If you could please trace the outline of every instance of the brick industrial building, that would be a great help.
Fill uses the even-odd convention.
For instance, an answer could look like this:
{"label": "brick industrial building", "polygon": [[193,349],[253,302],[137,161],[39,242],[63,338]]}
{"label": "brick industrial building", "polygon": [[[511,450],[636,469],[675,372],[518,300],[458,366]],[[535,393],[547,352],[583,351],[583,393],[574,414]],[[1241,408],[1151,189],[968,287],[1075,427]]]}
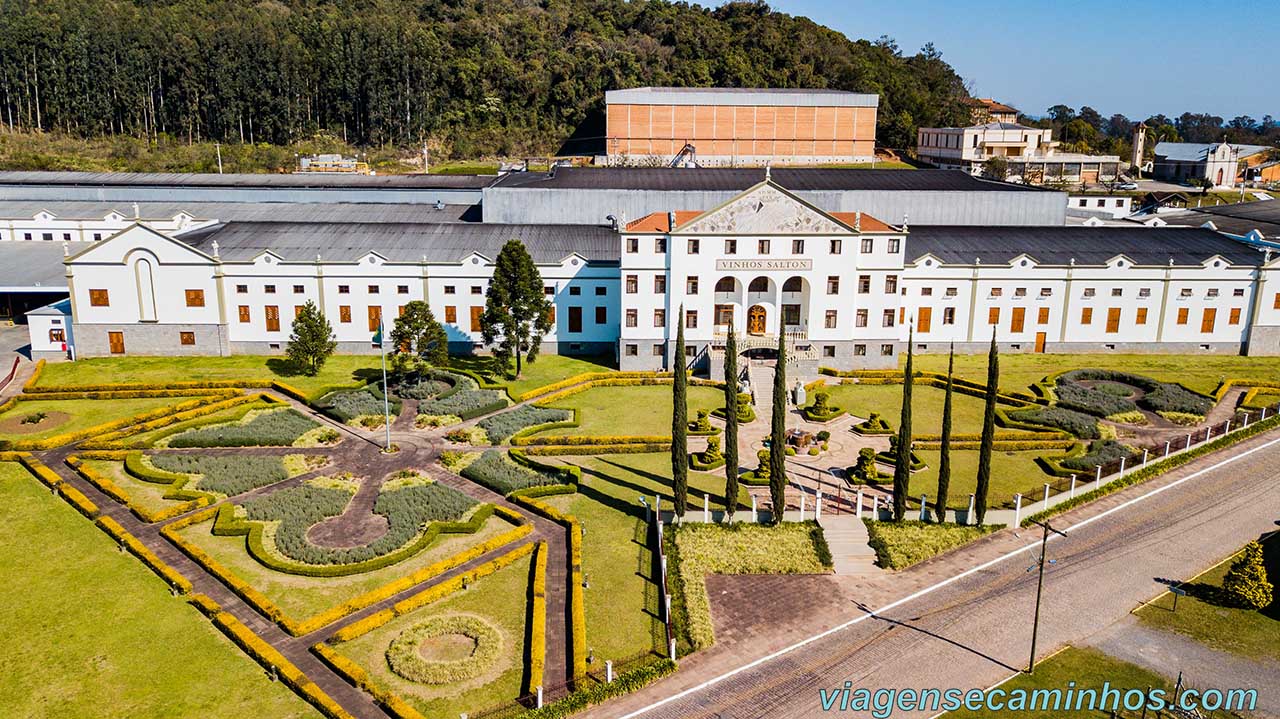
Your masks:
{"label": "brick industrial building", "polygon": [[610,164],[668,165],[690,144],[697,164],[707,167],[724,166],[801,165],[864,162],[873,160],[878,96],[833,90],[805,89],[719,89],[646,87],[606,92],[607,118],[606,162]]}

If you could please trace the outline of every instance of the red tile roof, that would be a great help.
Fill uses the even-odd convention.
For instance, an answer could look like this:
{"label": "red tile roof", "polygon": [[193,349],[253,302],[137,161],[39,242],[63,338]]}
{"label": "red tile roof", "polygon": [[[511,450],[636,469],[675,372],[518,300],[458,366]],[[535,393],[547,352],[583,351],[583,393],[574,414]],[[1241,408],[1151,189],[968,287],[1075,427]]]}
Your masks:
{"label": "red tile roof", "polygon": [[[669,214],[665,212],[655,212],[628,223],[625,230],[635,232],[670,232]],[[677,226],[681,225],[704,213],[697,211],[675,211],[675,221]]]}

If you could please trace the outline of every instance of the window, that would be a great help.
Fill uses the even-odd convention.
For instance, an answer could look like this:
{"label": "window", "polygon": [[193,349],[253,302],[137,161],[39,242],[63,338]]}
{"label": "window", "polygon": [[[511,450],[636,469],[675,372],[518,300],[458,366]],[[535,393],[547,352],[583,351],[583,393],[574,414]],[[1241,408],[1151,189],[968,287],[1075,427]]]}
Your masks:
{"label": "window", "polygon": [[594,309],[595,323],[599,325],[607,324],[607,307],[599,306]]}
{"label": "window", "polygon": [[635,309],[627,309],[625,316],[625,326],[629,328],[633,328],[638,326],[638,311]]}
{"label": "window", "polygon": [[1144,307],[1136,310],[1135,324],[1140,325],[1144,325],[1147,323],[1148,309]]}
{"label": "window", "polygon": [[922,297],[931,297],[933,293],[933,287],[922,287],[920,293]]}
{"label": "window", "polygon": [[1102,208],[1100,207],[1105,207],[1105,199],[1098,199],[1096,203],[1096,206]]}
{"label": "window", "polygon": [[409,285],[397,285],[397,294],[405,295],[409,293]]}
{"label": "window", "polygon": [[688,254],[694,255],[700,253],[700,239],[689,239],[687,242],[687,250]]}
{"label": "window", "polygon": [[[858,294],[868,294],[871,290],[871,275],[860,275],[858,281]],[[1280,293],[1277,296],[1278,299],[1277,308],[1280,308]]]}
{"label": "window", "polygon": [[729,304],[716,304],[714,308],[714,324],[718,326],[727,326],[732,322],[733,316],[733,306]]}
{"label": "window", "polygon": [[381,307],[376,305],[367,306],[367,311],[368,331],[375,332],[379,330],[381,326]]}
{"label": "window", "polygon": [[[380,287],[377,285],[368,285],[367,290],[368,294],[380,294]],[[473,288],[473,294],[475,289]]]}
{"label": "window", "polygon": [[272,332],[280,330],[279,313],[278,306],[266,306],[265,308],[266,330]]}
{"label": "window", "polygon": [[1140,288],[1138,292],[1138,298],[1149,298],[1151,294],[1150,288]]}
{"label": "window", "polygon": [[665,254],[667,246],[665,238],[655,238],[655,252],[659,254]]}
{"label": "window", "polygon": [[1245,290],[1242,288],[1233,289],[1233,297],[1245,297]]}
{"label": "window", "polygon": [[554,286],[544,286],[543,291],[545,296],[554,296],[555,292]]}
{"label": "window", "polygon": [[1193,290],[1190,288],[1184,288],[1180,290],[1180,297],[1188,298],[1193,296]]}
{"label": "window", "polygon": [[1236,325],[1240,324],[1241,318],[1241,308],[1231,308],[1229,314],[1229,325]]}
{"label": "window", "polygon": [[[350,285],[338,285],[338,294],[350,294]],[[446,286],[445,291],[446,294],[452,294],[453,287],[449,286]]]}
{"label": "window", "polygon": [[569,289],[569,296],[581,296],[581,286],[570,286]]}
{"label": "window", "polygon": [[[444,314],[446,323],[457,323],[457,317],[456,306],[446,306]],[[346,307],[346,312],[348,319],[344,321],[349,321],[349,307]]]}
{"label": "window", "polygon": [[792,249],[791,251],[793,255],[798,255],[804,253],[804,240],[800,239],[792,239]]}
{"label": "window", "polygon": [[890,238],[888,241],[888,252],[891,254],[896,254],[900,252],[901,244],[901,240],[897,238]]}
{"label": "window", "polygon": [[200,289],[187,289],[185,292],[185,301],[187,307],[205,307],[205,302],[204,291]]}
{"label": "window", "polygon": [[[472,306],[470,309],[470,332],[478,332],[482,331],[482,324],[481,320],[484,309],[483,306]],[[579,312],[578,320],[579,326],[578,331],[580,331],[581,319],[580,308],[576,308]],[[570,317],[571,323],[573,316],[572,309],[571,307]]]}
{"label": "window", "polygon": [[882,344],[881,349],[881,356],[892,356],[894,353],[894,344]]}
{"label": "window", "polygon": [[654,290],[655,294],[666,294],[666,279],[665,275],[659,275],[654,277]]}
{"label": "window", "polygon": [[832,239],[829,243],[829,250],[830,254],[842,254],[842,240],[838,239]]}
{"label": "window", "polygon": [[1083,297],[1088,298],[1094,297],[1096,293],[1095,288],[1085,288],[1083,292]]}
{"label": "window", "polygon": [[823,345],[823,357],[832,358],[836,356],[836,349],[834,345]]}
{"label": "window", "polygon": [[349,323],[352,321],[351,306],[347,305],[341,305],[339,308],[339,318],[341,323]]}
{"label": "window", "polygon": [[887,275],[885,279],[885,294],[896,294],[898,289],[898,277],[895,275]]}
{"label": "window", "polygon": [[251,320],[250,307],[246,305],[238,305],[238,318],[240,323],[249,323]]}
{"label": "window", "polygon": [[734,291],[735,281],[732,277],[725,277],[717,281],[714,288],[714,292],[718,294],[724,294],[731,293]]}
{"label": "window", "polygon": [[686,310],[685,327],[688,329],[692,329],[697,328],[698,314],[696,310]]}
{"label": "window", "polygon": [[597,296],[606,296],[608,287],[602,285],[594,287],[594,294]]}
{"label": "window", "polygon": [[548,305],[546,313],[546,320],[548,324],[554,329],[555,325],[555,321],[556,313],[554,305]]}
{"label": "window", "polygon": [[269,294],[274,294],[276,291],[276,286],[273,284],[269,284],[264,286],[264,293]]}
{"label": "window", "polygon": [[1010,331],[1014,333],[1019,333],[1024,331],[1025,315],[1025,307],[1014,307],[1012,311],[1010,327]]}
{"label": "window", "polygon": [[33,237],[32,233],[28,232],[27,232],[25,233],[24,234],[24,240],[30,241]]}
{"label": "window", "polygon": [[406,306],[404,305],[398,305],[397,310],[397,316],[402,316],[405,314]]}
{"label": "window", "polygon": [[863,238],[861,241],[861,248],[860,246],[861,253],[867,254],[872,252],[874,248],[874,242],[872,238]]}
{"label": "window", "polygon": [[855,318],[855,326],[859,328],[867,327],[868,321],[868,310],[864,309],[860,309],[856,311]]}
{"label": "window", "polygon": [[180,344],[186,346],[191,346],[195,345],[195,332],[183,331],[179,333]]}
{"label": "window", "polygon": [[929,332],[931,328],[932,311],[932,307],[919,307],[916,313],[916,327],[918,332],[925,333]]}
{"label": "window", "polygon": [[839,293],[839,276],[829,276],[827,279],[827,295],[834,295]]}
{"label": "window", "polygon": [[626,252],[629,254],[633,254],[638,253],[638,238],[626,238]]}
{"label": "window", "polygon": [[[292,289],[294,294],[303,294],[305,291],[305,287],[302,285],[293,285]],[[407,286],[406,289],[407,292]]]}
{"label": "window", "polygon": [[65,330],[61,328],[55,328],[49,330],[48,336],[51,343],[60,343],[65,342]]}
{"label": "window", "polygon": [[686,294],[693,295],[698,294],[699,286],[698,276],[691,276],[687,278],[686,285]]}
{"label": "window", "polygon": [[1183,308],[1179,308],[1176,321],[1178,325],[1187,325],[1189,318],[1189,309],[1184,307]]}
{"label": "window", "polygon": [[1078,200],[1078,206],[1081,207],[1086,207],[1087,205],[1087,199],[1083,198],[1082,198]]}
{"label": "window", "polygon": [[1082,325],[1087,325],[1091,324],[1092,320],[1092,315],[1093,311],[1091,307],[1086,307],[1081,309],[1081,317],[1080,321]]}
{"label": "window", "polygon": [[[109,293],[107,289],[89,289],[89,295],[90,305],[96,307],[105,307],[109,306]],[[1277,295],[1278,299],[1277,306],[1280,307],[1280,295]]]}
{"label": "window", "polygon": [[856,356],[865,356],[866,354],[867,346],[864,344],[855,344],[853,354]]}
{"label": "window", "polygon": [[53,241],[53,233],[49,232],[47,233],[42,233],[42,239],[45,241]]}
{"label": "window", "polygon": [[1000,297],[1004,294],[1002,288],[998,287],[991,287],[989,294],[992,297]]}
{"label": "window", "polygon": [[958,293],[958,289],[954,287],[950,287],[945,289],[945,297],[956,297]]}
{"label": "window", "polygon": [[1122,288],[1111,288],[1111,297],[1123,297],[1123,292]]}
{"label": "window", "polygon": [[93,233],[93,240],[96,241],[101,241],[102,237],[102,233],[98,233],[97,232]]}
{"label": "window", "polygon": [[1202,318],[1201,331],[1203,333],[1210,333],[1214,331],[1216,322],[1216,308],[1207,308],[1203,310]]}
{"label": "window", "polygon": [[1273,309],[1280,309],[1280,292],[1275,294],[1273,302]]}
{"label": "window", "polygon": [[996,325],[999,323],[1000,313],[1000,308],[996,307],[991,307],[993,308],[989,308],[988,323],[990,325]]}
{"label": "window", "polygon": [[686,358],[691,358],[697,356],[698,348],[694,345],[690,344],[685,347],[685,354]]}
{"label": "window", "polygon": [[1014,297],[1025,297],[1027,293],[1026,288],[1015,288]]}
{"label": "window", "polygon": [[655,309],[653,313],[653,326],[656,328],[661,328],[666,326],[665,315],[665,309]]}
{"label": "window", "polygon": [[765,255],[769,254],[770,250],[770,241],[766,239],[760,239],[757,244],[758,254]]}
{"label": "window", "polygon": [[1122,199],[1116,199],[1114,203],[1114,206],[1119,208],[1124,206],[1124,200]]}
{"label": "window", "polygon": [[[483,290],[482,286],[474,285],[470,287],[470,295],[479,295],[483,294]],[[374,289],[371,285],[371,292],[374,292]]]}
{"label": "window", "polygon": [[301,313],[304,308],[304,305],[294,305],[294,317],[297,318]]}
{"label": "window", "polygon": [[955,307],[945,307],[943,310],[943,325],[955,325]]}
{"label": "window", "polygon": [[784,283],[782,288],[783,294],[792,294],[801,293],[803,290],[803,281],[798,277],[793,277],[787,279]]}
{"label": "window", "polygon": [[1049,324],[1050,310],[1048,307],[1042,307],[1038,309],[1037,323],[1041,325]]}
{"label": "window", "polygon": [[724,254],[729,255],[733,255],[737,253],[737,239],[726,239],[724,243]]}
{"label": "window", "polygon": [[638,275],[627,275],[625,281],[625,292],[628,294],[634,294],[638,293]]}
{"label": "window", "polygon": [[882,327],[891,327],[895,326],[895,322],[894,311],[891,309],[887,309],[883,311],[882,320]]}
{"label": "window", "polygon": [[824,322],[824,327],[828,329],[834,329],[837,325],[837,310],[826,310]]}
{"label": "window", "polygon": [[630,357],[634,357],[638,356],[638,345],[634,344],[625,344],[625,355]]}
{"label": "window", "polygon": [[1108,311],[1105,332],[1110,334],[1114,334],[1119,332],[1122,310],[1119,308],[1108,308]]}
{"label": "window", "polygon": [[1206,293],[1206,296],[1210,298],[1215,298],[1219,296],[1219,290],[1216,288],[1209,288]]}
{"label": "window", "polygon": [[1052,296],[1052,288],[1045,287],[1040,289],[1039,294],[1040,297],[1048,297]]}
{"label": "window", "polygon": [[664,355],[664,345],[660,343],[655,343],[652,348],[652,352],[653,356],[658,356],[660,357]]}
{"label": "window", "polygon": [[763,293],[768,291],[769,285],[769,280],[763,277],[759,277],[752,280],[748,287],[748,293]]}
{"label": "window", "polygon": [[[445,285],[442,292],[446,295],[452,295],[456,294],[456,286],[450,285]],[[340,293],[343,292],[343,288],[340,285]]]}

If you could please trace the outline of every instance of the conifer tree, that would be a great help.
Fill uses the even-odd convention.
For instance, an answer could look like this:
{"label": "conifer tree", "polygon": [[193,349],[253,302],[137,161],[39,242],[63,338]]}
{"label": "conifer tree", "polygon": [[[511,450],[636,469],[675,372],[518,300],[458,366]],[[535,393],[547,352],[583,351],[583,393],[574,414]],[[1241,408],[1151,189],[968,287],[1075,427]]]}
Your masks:
{"label": "conifer tree", "polygon": [[739,490],[738,473],[739,466],[738,449],[738,378],[736,340],[734,323],[731,318],[729,326],[725,354],[724,379],[725,383],[724,394],[725,427],[724,434],[724,452],[726,476],[725,492],[724,496],[727,518],[731,521],[736,507]]}
{"label": "conifer tree", "polygon": [[677,518],[683,518],[687,507],[688,475],[687,436],[688,429],[687,406],[687,372],[685,364],[684,310],[682,304],[678,315],[676,344],[672,364],[674,376],[673,385],[672,436],[670,455],[671,460],[674,501],[674,511]]}
{"label": "conifer tree", "polygon": [[448,365],[448,337],[443,327],[436,319],[428,304],[421,300],[415,300],[407,303],[395,321],[389,337],[393,346],[392,364],[394,369],[401,373],[420,369],[423,364],[439,367]]}
{"label": "conifer tree", "polygon": [[286,354],[291,363],[306,375],[315,376],[336,349],[337,343],[330,323],[314,302],[308,300],[293,320],[291,332],[286,349]]}
{"label": "conifer tree", "polygon": [[945,390],[941,432],[940,455],[938,469],[938,480],[934,512],[936,520],[939,524],[946,522],[946,510],[948,499],[950,476],[950,452],[952,413],[954,358],[954,346],[952,345],[949,356],[949,360],[947,382]]}
{"label": "conifer tree", "polygon": [[1270,606],[1273,600],[1273,586],[1268,580],[1265,565],[1262,545],[1257,540],[1246,545],[1241,556],[1232,565],[1223,579],[1222,588],[1232,603],[1241,608],[1260,610]]}
{"label": "conifer tree", "polygon": [[994,326],[989,353],[987,383],[985,394],[985,406],[979,451],[975,496],[975,505],[976,523],[981,526],[984,522],[990,481],[990,465],[994,439],[996,397],[998,392],[999,376],[999,361],[995,330]]}
{"label": "conifer tree", "polygon": [[517,378],[522,373],[522,361],[534,362],[538,354],[542,337],[551,330],[550,312],[551,304],[546,298],[540,273],[522,242],[513,238],[505,244],[496,259],[493,273],[486,295],[485,308],[480,318],[481,332],[484,343],[491,346],[494,360],[501,372],[506,373],[514,356]]}
{"label": "conifer tree", "polygon": [[907,346],[907,356],[902,394],[902,405],[896,450],[893,486],[893,513],[894,521],[901,521],[905,518],[907,498],[909,488],[911,457],[911,424],[913,377],[913,354],[912,350],[913,330],[910,329]]}
{"label": "conifer tree", "polygon": [[777,359],[774,372],[770,443],[770,490],[772,506],[772,522],[776,524],[780,523],[785,509],[785,491],[787,482],[785,467],[786,452],[785,421],[787,408],[786,403],[786,353],[785,336],[780,330],[778,344]]}

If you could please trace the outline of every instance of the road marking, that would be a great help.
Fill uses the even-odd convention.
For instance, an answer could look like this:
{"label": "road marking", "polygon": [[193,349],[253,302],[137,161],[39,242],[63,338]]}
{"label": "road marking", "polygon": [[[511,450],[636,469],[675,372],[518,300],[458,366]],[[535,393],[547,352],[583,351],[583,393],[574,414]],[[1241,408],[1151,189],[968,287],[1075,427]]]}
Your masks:
{"label": "road marking", "polygon": [[[620,719],[634,719],[672,702],[694,694],[728,679],[785,655],[933,592],[1033,549],[1041,542],[1037,539],[1027,545],[955,575],[868,613],[814,635],[684,690],[620,717]],[[1081,528],[1121,510],[1262,450],[1280,443],[1280,437],[1223,460],[1180,479],[1146,493],[1084,520],[1067,528],[1068,532]],[[1058,535],[1050,535],[1049,542],[1058,539]]]}

